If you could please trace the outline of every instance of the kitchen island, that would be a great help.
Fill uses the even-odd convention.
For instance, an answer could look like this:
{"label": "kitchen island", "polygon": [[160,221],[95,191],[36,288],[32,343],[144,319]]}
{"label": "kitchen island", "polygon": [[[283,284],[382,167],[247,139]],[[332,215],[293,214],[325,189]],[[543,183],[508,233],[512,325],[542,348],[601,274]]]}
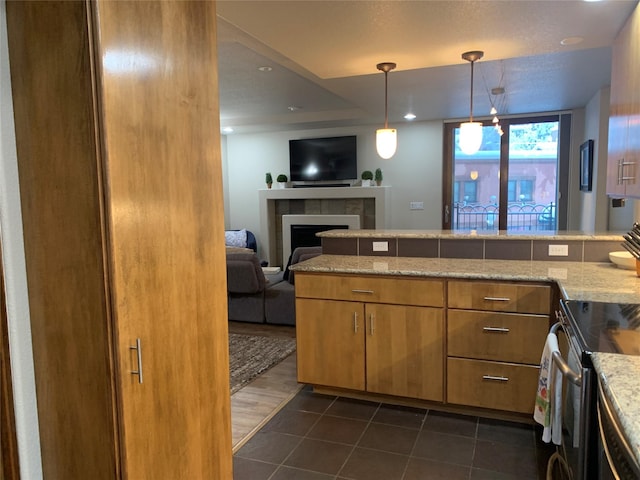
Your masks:
{"label": "kitchen island", "polygon": [[[333,231],[319,234],[323,239],[323,252],[325,237],[350,241],[357,239],[356,255],[324,254],[294,266],[296,272],[305,272],[316,275],[381,276],[451,280],[482,281],[533,282],[557,286],[557,291],[566,299],[622,303],[640,303],[640,280],[635,271],[620,269],[613,264],[601,258],[604,250],[619,249],[620,237],[615,235],[607,236],[582,236],[578,234],[555,235],[546,237],[518,235],[515,240],[537,242],[577,242],[583,253],[579,261],[553,260],[515,260],[484,258],[455,258],[398,256],[399,243],[402,239],[425,240],[476,240],[469,235],[445,234],[434,232],[405,232],[396,237],[391,231],[353,232],[349,233]],[[637,395],[640,388],[640,357],[629,357],[613,354],[595,354],[596,369],[601,377],[609,380],[605,393],[612,398],[614,405],[623,421],[625,432],[633,447],[636,458],[640,459],[640,418],[637,403]],[[395,242],[396,251],[386,255],[378,253],[363,255],[364,252],[372,252],[364,242],[381,240]],[[590,241],[603,242],[593,251],[600,250],[599,261],[584,261],[584,253],[591,248]],[[482,241],[487,240],[491,242],[508,238],[513,240],[515,236],[482,236]],[[335,242],[331,251],[336,252]],[[344,251],[344,244],[337,249]],[[482,251],[487,251],[485,244]]]}

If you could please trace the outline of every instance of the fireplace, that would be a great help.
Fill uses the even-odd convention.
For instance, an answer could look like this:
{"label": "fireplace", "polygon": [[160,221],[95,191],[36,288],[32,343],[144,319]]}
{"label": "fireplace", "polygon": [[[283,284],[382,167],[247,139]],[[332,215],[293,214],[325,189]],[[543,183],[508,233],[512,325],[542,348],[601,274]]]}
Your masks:
{"label": "fireplace", "polygon": [[283,241],[282,258],[283,264],[287,261],[292,251],[299,246],[316,246],[321,244],[320,239],[314,235],[323,231],[335,229],[360,229],[360,219],[359,215],[282,215],[282,235]]}

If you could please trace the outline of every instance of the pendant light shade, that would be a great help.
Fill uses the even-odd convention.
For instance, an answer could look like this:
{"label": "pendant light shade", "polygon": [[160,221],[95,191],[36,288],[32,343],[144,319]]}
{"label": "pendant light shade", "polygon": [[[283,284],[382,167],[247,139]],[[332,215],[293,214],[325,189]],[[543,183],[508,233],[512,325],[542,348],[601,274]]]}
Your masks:
{"label": "pendant light shade", "polygon": [[466,154],[471,155],[476,153],[480,148],[482,141],[482,122],[473,122],[473,89],[474,67],[474,62],[482,58],[485,52],[480,51],[470,51],[462,54],[462,58],[471,63],[471,77],[470,100],[470,118],[469,122],[461,123],[459,135],[459,148]]}
{"label": "pendant light shade", "polygon": [[383,128],[385,129],[378,129],[376,132],[376,146],[377,152],[380,157],[384,159],[390,159],[395,153],[397,146],[397,133],[396,129]]}
{"label": "pendant light shade", "polygon": [[465,122],[460,124],[459,141],[459,146],[464,154],[471,155],[477,152],[481,145],[483,136],[482,123],[478,122]]}
{"label": "pendant light shade", "polygon": [[396,68],[396,63],[384,62],[376,65],[377,69],[383,71],[385,75],[385,124],[383,129],[378,129],[376,132],[376,148],[379,156],[384,159],[390,159],[395,154],[397,146],[397,130],[388,128],[388,72]]}

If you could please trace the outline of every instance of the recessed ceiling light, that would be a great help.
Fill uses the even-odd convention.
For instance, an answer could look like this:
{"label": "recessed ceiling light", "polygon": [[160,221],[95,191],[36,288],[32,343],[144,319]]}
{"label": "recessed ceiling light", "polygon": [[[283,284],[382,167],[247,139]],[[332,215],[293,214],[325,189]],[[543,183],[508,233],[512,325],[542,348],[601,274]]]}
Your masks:
{"label": "recessed ceiling light", "polygon": [[258,70],[262,72],[270,72],[272,71],[272,67],[268,66],[262,66],[258,67]]}
{"label": "recessed ceiling light", "polygon": [[301,109],[302,107],[291,105],[293,106],[288,106],[287,109],[291,112],[293,112]]}
{"label": "recessed ceiling light", "polygon": [[222,128],[222,130],[224,133],[231,133],[235,130],[231,127],[226,127]]}
{"label": "recessed ceiling light", "polygon": [[578,36],[575,36],[571,37],[567,37],[560,41],[561,45],[566,46],[575,45],[580,43],[585,39],[582,37]]}
{"label": "recessed ceiling light", "polygon": [[404,115],[404,119],[409,120],[414,120],[416,117],[416,115],[412,113],[408,113]]}

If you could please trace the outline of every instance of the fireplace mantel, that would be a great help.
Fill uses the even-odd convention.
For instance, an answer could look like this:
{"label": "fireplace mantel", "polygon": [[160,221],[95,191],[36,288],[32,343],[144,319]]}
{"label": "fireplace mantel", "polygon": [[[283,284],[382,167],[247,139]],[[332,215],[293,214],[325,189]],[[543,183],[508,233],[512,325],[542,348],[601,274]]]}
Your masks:
{"label": "fireplace mantel", "polygon": [[[260,221],[260,240],[265,258],[271,265],[278,265],[288,260],[280,258],[281,245],[279,249],[276,241],[279,237],[278,230],[283,212],[276,210],[276,203],[281,200],[344,200],[373,199],[375,207],[375,229],[387,229],[391,187],[387,186],[378,187],[327,187],[268,189],[262,189],[258,191],[259,197]],[[321,211],[307,212],[311,214],[353,214],[354,211],[341,211],[319,212]],[[305,214],[297,211],[288,213]]]}

